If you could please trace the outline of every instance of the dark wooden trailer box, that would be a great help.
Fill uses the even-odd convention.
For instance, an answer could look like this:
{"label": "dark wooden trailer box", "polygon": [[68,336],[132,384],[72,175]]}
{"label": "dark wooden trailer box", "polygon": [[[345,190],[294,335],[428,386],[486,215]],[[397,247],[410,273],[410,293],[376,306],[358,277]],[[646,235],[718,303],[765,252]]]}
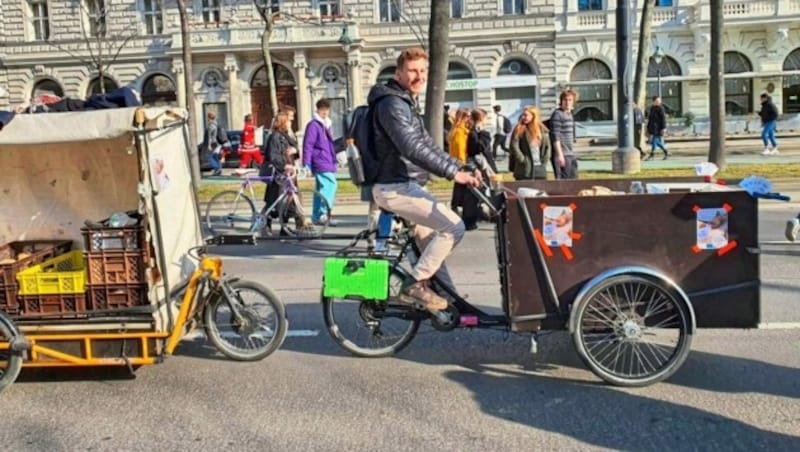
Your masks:
{"label": "dark wooden trailer box", "polygon": [[[623,266],[642,266],[656,271],[673,280],[688,296],[694,309],[698,327],[748,328],[757,326],[760,318],[759,255],[751,249],[758,246],[758,201],[742,190],[711,192],[673,192],[662,194],[633,194],[602,196],[577,196],[578,191],[598,185],[617,191],[628,192],[634,179],[614,180],[530,181],[507,183],[506,187],[516,192],[521,186],[543,190],[550,196],[524,198],[530,222],[525,217],[525,212],[514,199],[509,199],[505,235],[508,257],[509,314],[516,331],[564,328],[570,306],[579,290],[591,279],[604,271]],[[572,247],[544,246],[549,255],[544,256],[558,299],[556,303],[549,294],[545,274],[534,246],[536,235],[532,228],[542,233],[544,206],[571,206],[573,219]],[[698,249],[698,209],[723,208],[727,213],[727,245],[719,249]],[[696,178],[658,180],[662,182],[703,182]],[[546,316],[543,320],[524,320],[537,316]]]}

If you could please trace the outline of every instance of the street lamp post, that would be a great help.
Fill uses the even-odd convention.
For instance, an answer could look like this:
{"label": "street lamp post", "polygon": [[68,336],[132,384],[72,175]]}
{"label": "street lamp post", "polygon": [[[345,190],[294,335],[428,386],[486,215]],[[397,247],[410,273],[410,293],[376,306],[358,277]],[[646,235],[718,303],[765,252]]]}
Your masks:
{"label": "street lamp post", "polygon": [[350,108],[350,92],[349,69],[350,71],[349,62],[349,56],[348,56],[350,48],[353,42],[352,38],[349,36],[348,27],[346,26],[342,29],[342,33],[338,41],[339,44],[342,45],[345,56],[345,63],[344,67],[345,69],[344,73],[346,86],[346,93],[345,113],[349,112]]}
{"label": "street lamp post", "polygon": [[665,56],[663,50],[658,45],[652,57],[656,65],[657,75],[657,92],[658,98],[662,96],[661,68],[661,64]]}

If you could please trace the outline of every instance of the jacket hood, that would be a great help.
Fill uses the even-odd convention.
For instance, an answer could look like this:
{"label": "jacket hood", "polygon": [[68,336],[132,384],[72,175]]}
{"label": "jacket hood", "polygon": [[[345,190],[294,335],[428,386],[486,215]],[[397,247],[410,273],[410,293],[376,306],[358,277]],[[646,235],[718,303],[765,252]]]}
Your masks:
{"label": "jacket hood", "polygon": [[368,103],[373,104],[383,97],[390,96],[396,96],[401,98],[413,106],[416,103],[409,92],[402,87],[396,80],[391,79],[384,84],[375,84],[368,94]]}

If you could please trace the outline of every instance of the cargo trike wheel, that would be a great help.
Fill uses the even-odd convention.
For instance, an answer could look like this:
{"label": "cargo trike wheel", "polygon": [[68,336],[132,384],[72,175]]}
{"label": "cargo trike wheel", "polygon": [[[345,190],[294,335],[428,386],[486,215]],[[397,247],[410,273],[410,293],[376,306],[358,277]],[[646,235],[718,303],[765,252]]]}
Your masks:
{"label": "cargo trike wheel", "polygon": [[20,338],[20,334],[12,322],[4,313],[0,312],[0,392],[15,381],[21,370],[23,358],[21,352],[15,351],[12,348],[13,341]]}
{"label": "cargo trike wheel", "polygon": [[681,366],[688,356],[694,327],[694,318],[687,300],[664,282],[649,276],[625,274],[606,278],[577,300],[572,313],[573,340],[579,354],[587,366],[599,377],[612,384],[622,386],[645,386],[668,378]]}
{"label": "cargo trike wheel", "polygon": [[324,317],[329,332],[333,339],[343,348],[354,355],[364,357],[386,357],[398,352],[408,345],[415,335],[424,314],[415,311],[412,307],[394,302],[402,284],[403,275],[394,269],[389,276],[389,300],[383,301],[322,297]]}

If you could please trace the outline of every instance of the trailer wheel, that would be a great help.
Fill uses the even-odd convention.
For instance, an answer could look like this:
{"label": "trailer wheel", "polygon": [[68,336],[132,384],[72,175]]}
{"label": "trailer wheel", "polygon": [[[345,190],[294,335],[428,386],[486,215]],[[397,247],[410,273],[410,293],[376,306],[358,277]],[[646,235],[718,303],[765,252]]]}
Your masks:
{"label": "trailer wheel", "polygon": [[13,340],[20,337],[20,333],[10,319],[2,312],[0,312],[0,392],[15,381],[21,370],[23,358],[21,352],[13,350],[11,347]]}
{"label": "trailer wheel", "polygon": [[634,387],[649,385],[663,380],[675,373],[688,357],[694,328],[694,317],[690,303],[683,295],[658,278],[647,275],[631,274],[621,274],[601,280],[588,289],[576,302],[572,309],[571,330],[576,349],[583,361],[598,377],[613,385]]}

